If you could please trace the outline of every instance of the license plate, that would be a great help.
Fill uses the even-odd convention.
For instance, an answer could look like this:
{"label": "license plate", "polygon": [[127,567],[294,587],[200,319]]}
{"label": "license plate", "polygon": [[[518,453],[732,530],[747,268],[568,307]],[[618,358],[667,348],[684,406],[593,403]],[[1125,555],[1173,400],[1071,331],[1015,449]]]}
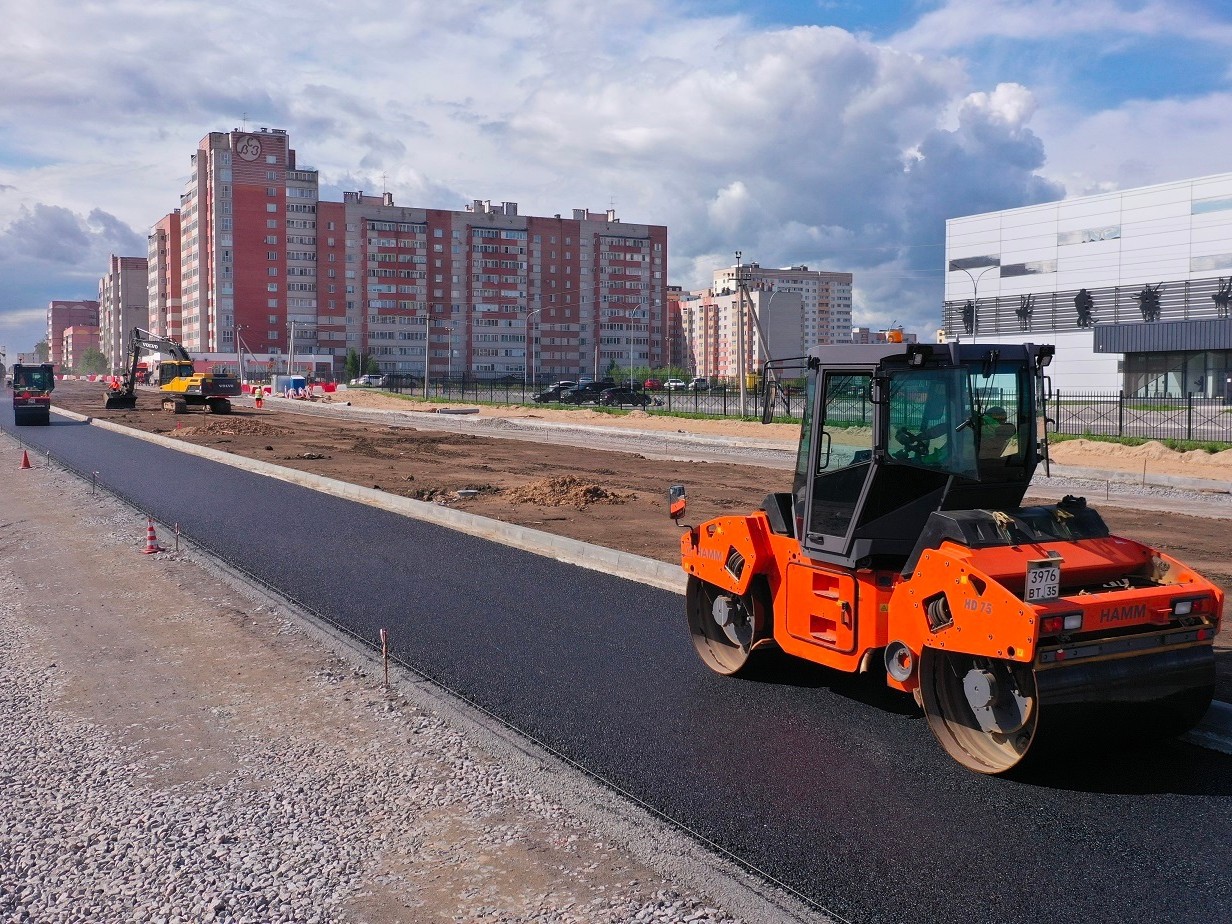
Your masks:
{"label": "license plate", "polygon": [[1027,563],[1025,594],[1025,602],[1037,602],[1055,599],[1059,597],[1060,576],[1060,562],[1054,559],[1031,561]]}

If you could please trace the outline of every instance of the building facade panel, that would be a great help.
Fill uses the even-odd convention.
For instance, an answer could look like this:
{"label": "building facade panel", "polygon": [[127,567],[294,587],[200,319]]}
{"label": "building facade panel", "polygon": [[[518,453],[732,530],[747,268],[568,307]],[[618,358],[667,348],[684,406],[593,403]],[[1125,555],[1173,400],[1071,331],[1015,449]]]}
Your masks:
{"label": "building facade panel", "polygon": [[[1208,393],[1217,381],[1215,374],[1189,375],[1198,360],[1182,356],[1196,341],[1166,327],[1227,316],[1232,295],[1232,174],[1228,174],[947,221],[946,285],[943,320],[946,339],[1058,342],[1052,377],[1073,387],[1114,389],[1192,387],[1197,380]],[[1178,356],[1183,371],[1151,377],[1128,371],[1141,363],[1128,354],[1122,359],[1094,348],[1096,332],[1109,325],[1157,326],[1148,339],[1152,351]],[[1055,216],[1055,257],[1022,231],[1044,225],[1050,213]],[[1223,368],[1221,363],[1203,360],[1203,369]],[[984,230],[983,241],[971,231],[976,227]]]}

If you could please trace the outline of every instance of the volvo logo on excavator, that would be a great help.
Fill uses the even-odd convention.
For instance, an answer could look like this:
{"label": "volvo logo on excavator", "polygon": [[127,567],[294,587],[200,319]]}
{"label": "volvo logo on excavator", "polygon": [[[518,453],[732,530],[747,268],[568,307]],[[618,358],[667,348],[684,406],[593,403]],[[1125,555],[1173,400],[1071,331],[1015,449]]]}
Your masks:
{"label": "volvo logo on excavator", "polygon": [[1147,608],[1145,604],[1119,606],[1101,609],[1099,618],[1101,623],[1112,623],[1141,620],[1147,616]]}

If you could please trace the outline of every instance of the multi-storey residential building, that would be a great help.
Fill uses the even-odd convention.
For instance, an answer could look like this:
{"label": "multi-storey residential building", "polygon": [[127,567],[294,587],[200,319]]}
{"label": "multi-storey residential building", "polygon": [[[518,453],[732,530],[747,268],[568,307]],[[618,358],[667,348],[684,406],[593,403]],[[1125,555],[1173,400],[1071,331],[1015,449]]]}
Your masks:
{"label": "multi-storey residential building", "polygon": [[345,333],[345,344],[372,353],[383,371],[421,374],[427,364],[430,377],[453,374],[547,378],[632,366],[643,368],[659,359],[649,348],[649,328],[666,326],[666,228],[621,223],[614,215],[575,210],[573,219],[520,216],[516,204],[476,201],[464,211],[395,206],[391,195],[366,196],[361,192],[345,192],[343,204],[319,203],[320,253],[318,284],[323,291],[318,330],[336,359],[346,356],[338,338]]}
{"label": "multi-storey residential building", "polygon": [[100,347],[112,371],[123,368],[126,359],[129,340],[133,326],[148,330],[148,265],[145,257],[122,257],[111,255],[107,274],[99,280],[99,309]]}
{"label": "multi-storey residential building", "polygon": [[92,348],[98,350],[99,342],[99,328],[95,325],[72,325],[64,328],[61,338],[59,355],[62,359],[56,360],[59,369],[68,370],[79,370],[86,351]]}
{"label": "multi-storey residential building", "polygon": [[739,375],[758,372],[764,361],[802,355],[801,338],[802,299],[799,292],[750,288],[743,298],[738,290],[724,289],[717,294],[712,290],[697,291],[681,303],[682,319],[686,342],[687,366],[691,372],[700,376],[738,380]]}
{"label": "multi-storey residential building", "polygon": [[192,172],[181,197],[181,340],[189,352],[235,354],[237,329],[253,353],[276,354],[287,350],[290,320],[301,319],[306,328],[316,321],[316,170],[298,170],[286,131],[264,128],[257,131],[212,132],[200,141],[191,159]]}
{"label": "multi-storey residential building", "polygon": [[148,281],[149,331],[157,337],[169,338],[178,341],[182,340],[181,317],[181,249],[180,212],[177,208],[154,225],[148,237]]}
{"label": "multi-storey residential building", "polygon": [[191,352],[209,354],[293,357],[297,370],[341,373],[349,349],[374,356],[383,371],[437,376],[458,373],[547,377],[662,363],[661,343],[669,324],[666,299],[667,235],[663,226],[623,224],[614,214],[574,210],[572,219],[520,216],[515,203],[473,202],[465,211],[396,206],[391,194],[344,193],[342,202],[319,201],[317,171],[298,167],[286,131],[264,129],[208,134],[192,157],[193,171],[181,200],[182,341]]}
{"label": "multi-storey residential building", "polygon": [[[99,302],[95,300],[80,300],[74,301],[54,300],[49,303],[47,311],[47,337],[50,361],[58,366],[66,363],[63,354],[63,335],[68,328],[78,326],[97,329],[99,324]],[[92,345],[98,347],[97,341]]]}
{"label": "multi-storey residential building", "polygon": [[[804,355],[809,348],[820,343],[850,342],[852,274],[810,270],[805,266],[768,270],[753,262],[715,270],[712,288],[694,292],[681,303],[682,324],[691,371],[700,376],[734,378],[757,370],[766,359]],[[744,279],[746,295],[742,297],[738,280]]]}
{"label": "multi-storey residential building", "polygon": [[811,270],[805,265],[776,269],[762,267],[756,263],[735,264],[715,271],[712,284],[713,293],[737,292],[737,277],[742,275],[750,289],[761,289],[772,292],[796,292],[801,298],[800,353],[817,344],[848,342],[851,338],[852,273]]}

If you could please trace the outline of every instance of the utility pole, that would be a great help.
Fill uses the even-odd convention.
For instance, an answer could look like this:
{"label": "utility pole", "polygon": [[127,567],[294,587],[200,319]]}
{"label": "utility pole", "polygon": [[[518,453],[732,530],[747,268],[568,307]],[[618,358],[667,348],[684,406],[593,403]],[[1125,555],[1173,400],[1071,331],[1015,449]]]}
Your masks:
{"label": "utility pole", "polygon": [[744,287],[742,261],[742,251],[735,251],[737,263],[736,270],[736,280],[738,296],[737,325],[737,370],[741,416],[745,414],[746,398],[745,350],[744,309]]}
{"label": "utility pole", "polygon": [[533,341],[531,335],[531,318],[542,311],[542,306],[528,311],[525,321],[526,326],[525,341],[524,388],[529,385],[537,387],[534,366],[534,354]]}
{"label": "utility pole", "polygon": [[425,335],[425,354],[423,384],[423,398],[426,402],[429,397],[429,378],[430,356],[430,323],[431,319],[430,314],[426,311],[424,315]]}

